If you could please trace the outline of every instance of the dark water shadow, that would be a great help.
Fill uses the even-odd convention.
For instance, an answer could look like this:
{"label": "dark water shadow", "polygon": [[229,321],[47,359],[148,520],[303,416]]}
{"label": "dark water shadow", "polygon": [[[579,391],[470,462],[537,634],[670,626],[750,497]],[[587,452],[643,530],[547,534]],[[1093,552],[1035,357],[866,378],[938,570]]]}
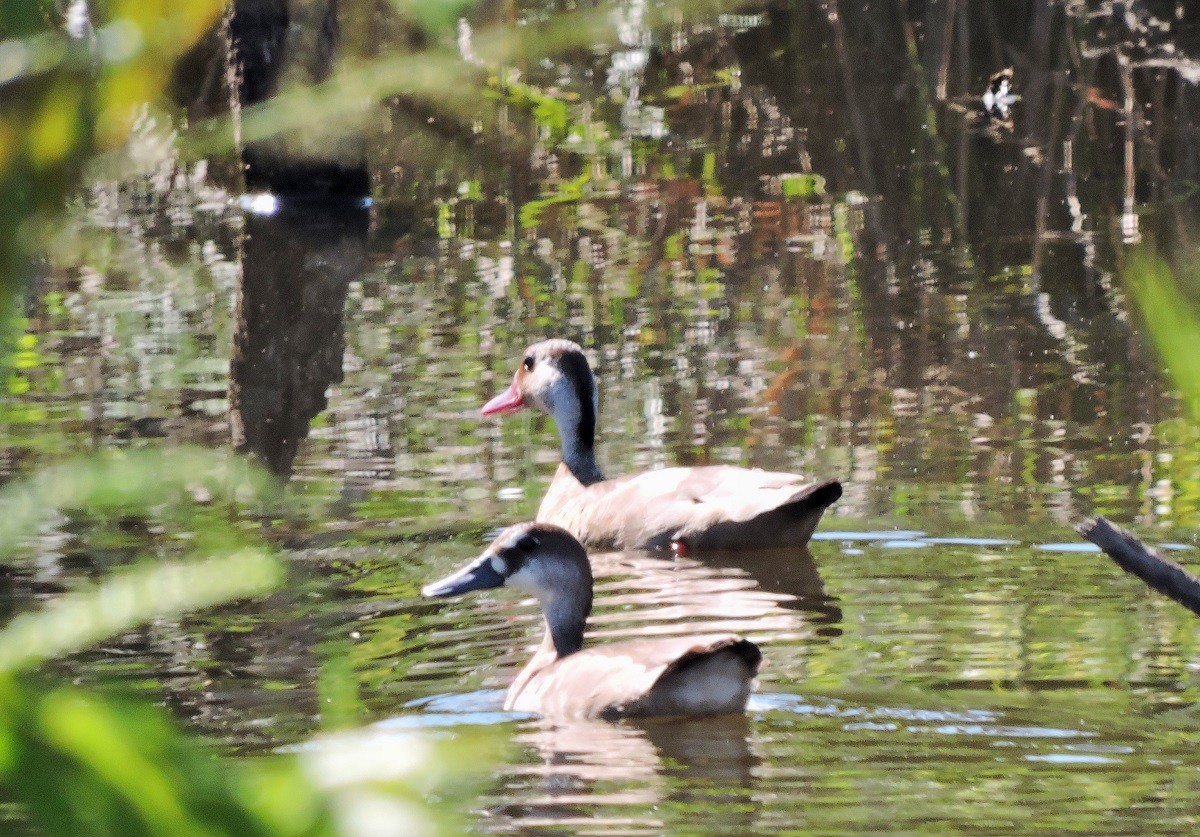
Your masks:
{"label": "dark water shadow", "polygon": [[[237,166],[218,165],[229,189],[254,193],[241,201],[246,212],[241,258],[241,279],[229,384],[231,436],[236,449],[260,459],[274,474],[287,479],[312,419],[326,407],[326,388],[342,379],[344,304],[349,283],[363,274],[367,266],[371,180],[362,132],[342,131],[314,119],[310,124],[244,143],[236,130]],[[237,125],[242,108],[266,102],[287,89],[317,84],[329,78],[346,49],[336,1],[293,4],[278,0],[234,0],[227,15],[181,61],[171,85],[174,97],[194,119],[231,112]]]}
{"label": "dark water shadow", "polygon": [[648,738],[655,746],[667,772],[674,773],[686,772],[692,777],[705,779],[718,783],[731,783],[742,787],[750,785],[755,769],[763,762],[751,746],[751,722],[744,713],[705,718],[685,719],[648,719],[639,723]]}
{"label": "dark water shadow", "polygon": [[370,221],[368,209],[359,202],[282,202],[272,214],[247,213],[242,278],[231,364],[230,403],[231,433],[235,449],[260,459],[276,476],[289,477],[299,444],[307,436],[311,420],[326,407],[327,387],[341,380],[345,343],[343,319],[347,287],[366,270]]}
{"label": "dark water shadow", "polygon": [[[318,84],[330,78],[340,57],[360,46],[357,40],[345,42],[337,0],[321,0],[300,4],[277,0],[234,0],[227,15],[178,63],[172,78],[171,93],[193,120],[228,113],[268,101],[289,88]],[[304,200],[353,200],[370,194],[371,179],[367,164],[367,141],[360,131],[342,131],[318,119],[306,125],[245,143],[238,137],[240,167],[225,170],[224,175],[243,182],[250,191],[263,191]]]}
{"label": "dark water shadow", "polygon": [[728,551],[706,552],[703,556],[704,564],[713,567],[741,570],[754,579],[763,590],[787,595],[793,598],[781,602],[781,606],[790,609],[822,613],[831,626],[841,621],[842,616],[837,597],[827,593],[816,562],[810,550],[806,546],[801,548],[743,551]]}

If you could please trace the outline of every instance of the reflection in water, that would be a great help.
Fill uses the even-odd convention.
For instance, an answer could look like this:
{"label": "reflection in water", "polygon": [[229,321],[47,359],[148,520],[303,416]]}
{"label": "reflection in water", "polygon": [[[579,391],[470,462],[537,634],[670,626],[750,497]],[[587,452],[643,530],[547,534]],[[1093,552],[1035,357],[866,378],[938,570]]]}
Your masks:
{"label": "reflection in water", "polygon": [[798,550],[769,550],[756,553],[710,553],[704,555],[703,562],[710,567],[745,572],[765,591],[784,594],[790,598],[780,602],[781,607],[808,611],[811,619],[823,614],[819,621],[825,625],[821,632],[829,637],[837,634],[836,623],[842,619],[836,596],[827,594],[810,550],[807,546]]}
{"label": "reflection in water", "polygon": [[590,620],[592,636],[606,640],[651,635],[732,632],[765,644],[763,653],[770,659],[770,642],[815,636],[814,623],[824,625],[837,622],[837,611],[824,596],[816,566],[806,549],[740,556],[718,555],[716,561],[661,558],[652,553],[635,551],[592,555],[598,610]]}
{"label": "reflection in water", "polygon": [[360,276],[365,268],[370,214],[361,204],[342,203],[298,204],[285,201],[274,214],[247,213],[236,329],[230,371],[230,418],[235,448],[256,455],[277,475],[290,475],[299,444],[307,435],[310,421],[326,407],[326,388],[342,379],[342,364],[345,347],[343,313],[349,283]]}
{"label": "reflection in water", "polygon": [[[297,3],[280,0],[235,0],[228,24],[233,75],[238,81],[238,107],[261,103],[290,86],[309,86],[326,80],[332,72],[342,44],[337,0]],[[366,139],[358,134],[340,135],[317,119],[306,126],[245,144],[242,150],[247,188],[253,191],[261,190],[311,199],[354,199],[370,194],[370,177],[366,165]]]}
{"label": "reflection in water", "polygon": [[[756,636],[792,636],[812,634],[812,623],[836,624],[841,615],[825,595],[815,562],[807,549],[758,551],[744,554],[723,553],[705,554],[702,560],[665,558],[656,553],[633,551],[591,554],[597,602],[603,609],[590,619],[593,635],[611,639],[663,633],[753,632]],[[631,630],[620,627],[631,622],[638,626]]]}
{"label": "reflection in water", "polygon": [[[301,127],[245,143],[235,136],[242,165],[232,187],[258,193],[240,203],[247,209],[240,262],[240,283],[228,390],[232,439],[237,450],[255,455],[279,476],[290,476],[300,442],[307,436],[310,421],[326,407],[326,388],[342,379],[342,357],[345,347],[343,312],[349,283],[362,275],[367,263],[370,181],[361,134],[341,134],[317,120]],[[174,86],[175,96],[195,118],[232,110],[236,124],[242,108],[267,101],[287,88],[321,83],[331,75],[343,43],[336,1],[295,4],[277,0],[235,0],[225,21],[182,61]]]}
{"label": "reflection in water", "polygon": [[[290,476],[299,444],[308,434],[309,422],[326,407],[326,388],[342,379],[342,359],[345,350],[343,312],[348,285],[364,271],[370,218],[365,204],[370,186],[362,136],[337,137],[318,124],[248,143],[240,149],[249,190],[265,190],[276,198],[269,211],[247,213],[233,353],[230,366],[230,413],[233,444],[238,451],[254,454],[279,476]],[[291,4],[275,0],[236,0],[227,21],[229,51],[227,77],[236,80],[236,97],[230,100],[234,110],[267,100],[287,85],[320,83],[331,74],[340,42],[336,2]]]}
{"label": "reflection in water", "polygon": [[[514,739],[533,751],[534,760],[507,776],[506,785],[520,787],[520,802],[503,803],[489,811],[497,831],[549,828],[573,828],[595,833],[629,830],[644,833],[670,825],[674,808],[692,804],[696,793],[702,794],[707,805],[750,801],[754,771],[760,762],[751,749],[751,725],[744,714],[696,719],[660,719],[635,723],[580,722],[556,725],[540,721],[526,723]],[[741,804],[723,809],[721,828],[737,834],[739,826],[753,822],[756,806]]]}
{"label": "reflection in water", "polygon": [[[352,56],[365,47],[363,37],[344,38],[338,0],[318,0],[298,3],[285,0],[233,0],[228,15],[177,64],[171,88],[174,99],[196,120],[232,112],[236,123],[242,108],[265,102],[282,91],[318,84],[328,79],[345,52]],[[342,131],[316,118],[300,127],[243,143],[240,128],[235,127],[233,140],[239,149],[240,166],[217,165],[213,174],[234,190],[263,191],[305,199],[358,199],[370,194],[371,180],[366,164],[366,139],[358,132]]]}

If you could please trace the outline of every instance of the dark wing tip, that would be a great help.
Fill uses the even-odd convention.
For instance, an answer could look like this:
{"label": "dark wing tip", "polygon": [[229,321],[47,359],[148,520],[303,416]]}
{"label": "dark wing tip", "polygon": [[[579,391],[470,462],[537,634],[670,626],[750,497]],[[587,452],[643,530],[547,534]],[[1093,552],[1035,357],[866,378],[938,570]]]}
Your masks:
{"label": "dark wing tip", "polygon": [[807,487],[798,492],[789,499],[786,505],[800,504],[807,508],[826,508],[841,498],[843,491],[840,481],[831,479]]}
{"label": "dark wing tip", "polygon": [[732,646],[732,650],[745,662],[752,672],[757,672],[762,662],[763,658],[762,652],[754,642],[744,639],[739,638]]}
{"label": "dark wing tip", "polygon": [[763,655],[756,643],[735,635],[727,635],[722,637],[710,638],[699,638],[698,642],[707,642],[695,645],[684,652],[667,667],[667,672],[687,668],[693,664],[714,654],[730,651],[745,663],[752,674],[757,672],[763,660]]}

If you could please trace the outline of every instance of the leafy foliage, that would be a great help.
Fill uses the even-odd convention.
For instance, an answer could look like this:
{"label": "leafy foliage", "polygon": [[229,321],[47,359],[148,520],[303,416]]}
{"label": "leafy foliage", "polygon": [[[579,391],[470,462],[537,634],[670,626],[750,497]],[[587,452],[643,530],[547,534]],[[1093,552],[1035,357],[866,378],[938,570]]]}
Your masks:
{"label": "leafy foliage", "polygon": [[157,98],[165,86],[176,58],[208,30],[226,4],[220,0],[174,3],[119,0],[98,6],[105,14],[94,26],[83,15],[47,28],[42,3],[20,0],[0,5],[0,32],[9,38],[0,45],[5,58],[0,75],[0,207],[0,302],[6,310],[29,276],[30,222],[55,216],[94,152],[113,149],[127,137],[139,105]]}
{"label": "leafy foliage", "polygon": [[[284,566],[268,547],[254,542],[227,517],[203,520],[214,531],[189,539],[195,545],[189,559],[145,564],[121,570],[94,587],[72,591],[38,610],[18,615],[0,633],[0,784],[22,804],[37,827],[49,835],[290,835],[439,833],[441,827],[422,799],[433,789],[458,778],[450,764],[477,764],[480,742],[469,738],[443,747],[409,735],[346,732],[313,742],[296,755],[235,762],[215,755],[206,744],[182,733],[162,710],[130,699],[104,697],[50,682],[28,670],[146,622],[269,591],[283,583]],[[146,515],[167,522],[185,520],[190,490],[254,502],[270,495],[271,481],[228,456],[191,449],[143,451],[60,465],[0,491],[0,560],[13,560],[50,510],[79,507],[97,514]],[[334,726],[344,726],[356,718],[356,676],[348,666],[334,662],[322,672],[321,693],[334,703]]]}
{"label": "leafy foliage", "polygon": [[[96,458],[67,462],[42,471],[28,479],[11,483],[0,490],[0,506],[7,511],[0,520],[0,556],[13,551],[52,509],[86,509],[95,514],[148,514],[158,505],[166,503],[171,507],[158,511],[162,515],[188,507],[181,503],[192,490],[206,498],[219,497],[266,500],[272,494],[272,483],[267,476],[233,456],[192,448],[181,447],[108,453]],[[232,543],[219,530],[207,534],[213,542]],[[241,534],[234,533],[234,542],[241,543]]]}
{"label": "leafy foliage", "polygon": [[53,601],[40,611],[20,615],[13,619],[0,635],[0,671],[18,670],[81,649],[136,624],[260,593],[279,585],[283,575],[282,566],[274,557],[261,549],[246,547],[224,556],[209,556],[197,562],[155,564],[117,575],[98,587]]}
{"label": "leafy foliage", "polygon": [[329,801],[318,796],[295,766],[279,760],[235,768],[213,757],[207,749],[182,735],[160,709],[137,702],[98,698],[73,688],[44,688],[36,681],[19,680],[9,675],[0,680],[0,775],[11,792],[24,801],[38,826],[51,835],[311,835],[335,833]]}

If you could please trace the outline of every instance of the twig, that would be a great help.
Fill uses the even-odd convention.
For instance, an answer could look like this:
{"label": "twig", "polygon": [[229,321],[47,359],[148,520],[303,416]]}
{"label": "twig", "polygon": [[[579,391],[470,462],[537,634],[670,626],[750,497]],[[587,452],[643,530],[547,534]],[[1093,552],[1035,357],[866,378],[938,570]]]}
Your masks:
{"label": "twig", "polygon": [[945,102],[947,97],[948,72],[951,61],[957,0],[949,0],[945,14],[944,28],[941,59],[936,83],[935,96],[938,102]]}
{"label": "twig", "polygon": [[1200,616],[1200,579],[1177,564],[1156,554],[1129,532],[1111,523],[1102,516],[1082,523],[1076,528],[1080,535],[1098,546],[1123,569],[1139,578],[1152,588],[1175,600]]}

